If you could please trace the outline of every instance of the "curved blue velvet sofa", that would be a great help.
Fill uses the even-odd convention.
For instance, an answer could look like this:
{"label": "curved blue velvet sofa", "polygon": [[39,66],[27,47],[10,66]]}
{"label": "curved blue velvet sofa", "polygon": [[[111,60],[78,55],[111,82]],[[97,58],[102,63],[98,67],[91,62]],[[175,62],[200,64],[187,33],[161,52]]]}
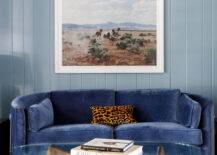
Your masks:
{"label": "curved blue velvet sofa", "polygon": [[[200,146],[205,154],[210,155],[214,153],[214,109],[211,100],[198,95],[186,94],[177,89],[146,89],[142,90],[121,90],[117,91],[113,90],[78,90],[56,91],[41,93],[18,97],[13,100],[11,108],[11,147],[14,147],[28,144],[43,143],[59,143],[84,142],[96,137],[108,138],[131,139],[137,141],[146,141],[174,143],[181,143]],[[135,105],[134,115],[138,123],[121,125],[114,127],[103,125],[94,125],[90,124],[91,118],[90,106],[97,105],[102,105],[106,106],[111,105],[127,105],[131,104]],[[29,119],[28,112],[30,106],[38,104],[43,100],[48,98],[51,101],[53,109],[54,121],[51,125],[43,128],[37,131],[30,128],[30,124],[34,124],[41,123],[36,119]],[[40,121],[46,121],[46,118]]]}

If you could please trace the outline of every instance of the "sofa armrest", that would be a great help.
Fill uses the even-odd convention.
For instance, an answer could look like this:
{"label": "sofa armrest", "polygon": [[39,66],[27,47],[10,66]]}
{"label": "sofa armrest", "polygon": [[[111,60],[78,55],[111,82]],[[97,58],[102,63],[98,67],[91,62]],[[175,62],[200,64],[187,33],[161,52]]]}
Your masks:
{"label": "sofa armrest", "polygon": [[26,109],[30,106],[38,103],[44,99],[49,97],[49,93],[40,93],[38,94],[30,95],[18,97],[13,100],[12,102],[10,115],[11,133],[11,148],[18,146],[25,145],[26,143],[27,125],[27,120]]}
{"label": "sofa armrest", "polygon": [[197,95],[189,95],[191,98],[199,103],[200,103],[202,109],[201,118],[200,124],[199,127],[202,131],[203,141],[202,149],[205,155],[214,155],[214,106],[211,100],[201,96]]}
{"label": "sofa armrest", "polygon": [[23,108],[11,108],[11,113],[10,117],[11,116],[10,120],[11,136],[11,148],[16,147],[14,146],[18,146],[25,145],[26,141],[26,120],[25,113]]}

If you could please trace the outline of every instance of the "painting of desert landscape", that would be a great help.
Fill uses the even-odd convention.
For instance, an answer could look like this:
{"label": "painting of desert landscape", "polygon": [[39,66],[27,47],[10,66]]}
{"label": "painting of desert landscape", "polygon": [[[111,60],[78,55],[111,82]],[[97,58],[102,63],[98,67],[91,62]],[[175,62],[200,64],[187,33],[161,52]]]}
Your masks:
{"label": "painting of desert landscape", "polygon": [[76,1],[70,0],[62,0],[62,54],[62,65],[65,66],[155,66],[157,63],[157,45],[156,14],[156,0],[82,0]]}

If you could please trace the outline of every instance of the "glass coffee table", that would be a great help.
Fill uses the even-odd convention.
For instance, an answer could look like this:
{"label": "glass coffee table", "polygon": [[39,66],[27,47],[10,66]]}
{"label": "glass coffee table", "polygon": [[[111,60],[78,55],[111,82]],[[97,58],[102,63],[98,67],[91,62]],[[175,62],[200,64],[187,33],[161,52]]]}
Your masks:
{"label": "glass coffee table", "polygon": [[[203,155],[200,147],[198,147],[190,145],[179,144],[165,143],[142,142],[135,142],[136,145],[142,145],[143,147],[143,155]],[[14,148],[12,151],[12,155],[70,155],[70,149],[78,146],[82,144],[80,143],[71,143],[69,144],[40,144],[28,145]]]}

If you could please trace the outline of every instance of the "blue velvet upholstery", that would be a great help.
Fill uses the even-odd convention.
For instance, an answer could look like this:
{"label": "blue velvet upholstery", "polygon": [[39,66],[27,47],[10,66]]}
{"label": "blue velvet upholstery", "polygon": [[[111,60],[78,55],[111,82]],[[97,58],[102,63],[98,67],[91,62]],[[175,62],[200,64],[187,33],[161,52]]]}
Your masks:
{"label": "blue velvet upholstery", "polygon": [[155,90],[131,90],[117,91],[116,96],[116,104],[119,105],[126,105],[133,104],[135,107],[134,111],[135,117],[138,122],[150,122],[154,121],[161,122],[176,122],[176,113],[177,103],[180,93],[180,91],[175,89],[176,90],[157,89],[153,89]]}
{"label": "blue velvet upholstery", "polygon": [[162,142],[172,143],[170,142],[179,143],[180,143],[196,145],[201,145],[202,143],[202,134],[200,129],[190,129],[182,125],[176,123],[166,122],[144,122],[146,123],[128,124],[121,125],[115,128],[115,138],[122,139],[129,139],[137,141],[141,141]]}
{"label": "blue velvet upholstery", "polygon": [[50,99],[47,98],[38,104],[35,104],[29,107],[28,110],[28,120],[29,130],[35,132],[43,128],[53,125],[54,121],[54,116],[52,104],[50,100]]}
{"label": "blue velvet upholstery", "polygon": [[177,118],[178,122],[186,126],[187,127],[193,128],[197,128],[199,126],[201,115],[201,107],[199,103],[191,99],[188,95],[184,94],[182,94],[179,99],[177,111]]}
{"label": "blue velvet upholstery", "polygon": [[55,121],[55,124],[59,124],[80,123],[89,123],[92,119],[91,115],[90,106],[97,105],[102,105],[106,106],[110,105],[114,105],[115,103],[114,96],[115,98],[115,92],[112,90],[78,90],[76,91],[59,91],[51,92],[51,100],[53,104],[54,111],[54,115],[59,117],[54,117]]}
{"label": "blue velvet upholstery", "polygon": [[44,143],[61,143],[80,142],[85,142],[94,138],[113,138],[113,128],[109,126],[103,125],[82,124],[81,124],[75,124],[71,125],[59,125],[46,128],[41,130],[37,132],[29,132],[28,134],[28,138],[27,143],[31,144]]}
{"label": "blue velvet upholstery", "polygon": [[214,142],[214,137],[215,139],[214,132],[214,106],[211,100],[207,98],[203,97],[199,95],[186,94],[191,98],[199,103],[200,103],[201,108],[202,110],[200,123],[199,128],[202,130],[203,140],[202,148],[204,152],[203,154],[208,155],[214,155],[214,147],[215,149]]}
{"label": "blue velvet upholstery", "polygon": [[27,127],[27,122],[28,124],[26,113],[26,108],[30,107],[32,105],[37,104],[43,100],[44,99],[49,97],[49,93],[40,93],[36,94],[24,96],[23,96],[15,98],[12,102],[11,113],[10,122],[11,120],[11,143],[12,147],[17,146],[25,145],[26,143],[26,133],[28,132]]}
{"label": "blue velvet upholstery", "polygon": [[[212,102],[208,99],[201,96],[181,93],[179,90],[169,89],[150,89],[146,90],[124,90],[120,91],[108,90],[83,90],[57,91],[30,95],[19,97],[13,100],[11,108],[11,148],[18,146],[44,142],[51,143],[82,142],[96,137],[129,139],[140,140],[144,140],[181,143],[192,144],[201,146],[205,155],[212,155],[214,152],[214,110]],[[134,103],[135,107],[134,113],[139,124],[128,124],[119,126],[114,129],[112,127],[100,125],[91,125],[90,122],[91,119],[90,106],[95,105],[125,105]],[[32,105],[38,104],[46,98],[49,98],[52,102],[54,113],[54,123],[51,127],[46,127],[36,132],[28,131],[28,108]]]}

